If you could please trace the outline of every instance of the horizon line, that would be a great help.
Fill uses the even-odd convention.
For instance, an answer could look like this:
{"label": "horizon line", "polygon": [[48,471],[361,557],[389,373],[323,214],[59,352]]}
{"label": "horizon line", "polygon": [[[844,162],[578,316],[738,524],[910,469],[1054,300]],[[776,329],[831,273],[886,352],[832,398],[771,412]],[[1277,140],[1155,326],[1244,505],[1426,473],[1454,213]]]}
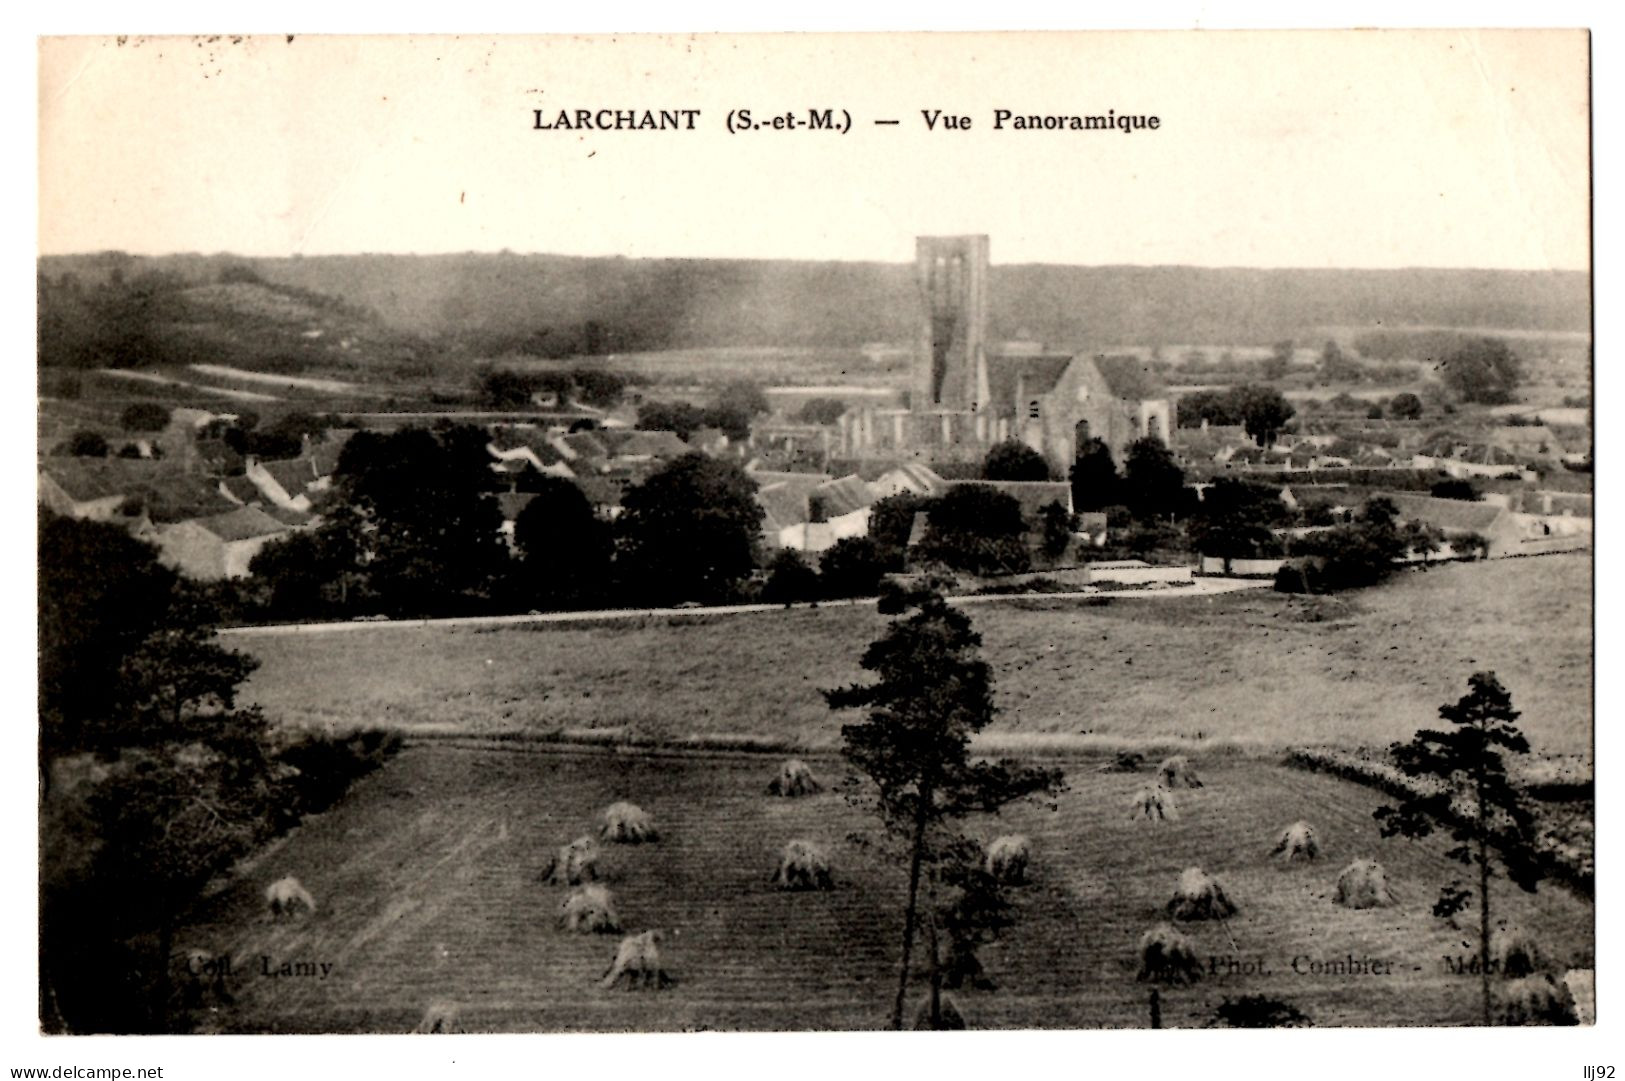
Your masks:
{"label": "horizon line", "polygon": [[[819,258],[800,256],[671,255],[631,255],[623,253],[582,254],[566,252],[462,249],[451,251],[399,251],[295,252],[275,254],[188,250],[156,252],[111,248],[36,253],[36,261],[53,258],[87,258],[106,256],[155,259],[176,258],[276,260],[367,258],[415,258],[428,259],[470,257],[551,258],[599,260],[694,262],[826,263],[890,266],[910,266],[913,260]],[[989,261],[989,269],[1039,266],[1087,269],[1185,269],[1222,271],[1371,272],[1460,272],[1592,274],[1594,267],[1531,267],[1452,264],[1348,265],[1335,266],[1219,264],[1156,262],[1124,262],[1078,263],[1034,260],[1001,262]]]}

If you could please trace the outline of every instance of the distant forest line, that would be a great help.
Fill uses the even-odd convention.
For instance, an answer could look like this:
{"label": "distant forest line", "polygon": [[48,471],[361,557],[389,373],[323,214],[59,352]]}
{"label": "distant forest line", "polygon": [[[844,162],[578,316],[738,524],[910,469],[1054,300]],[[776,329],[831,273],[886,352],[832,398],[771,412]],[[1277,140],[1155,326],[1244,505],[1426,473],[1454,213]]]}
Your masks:
{"label": "distant forest line", "polygon": [[[156,270],[197,285],[218,281],[223,270],[243,266],[271,285],[332,298],[353,311],[373,313],[391,331],[482,351],[557,356],[686,348],[781,347],[852,348],[866,343],[911,341],[918,302],[912,264],[726,260],[642,259],[505,254],[372,255],[248,258],[226,255],[137,256],[101,253],[41,257],[38,270],[50,280],[68,274],[87,286],[117,273],[127,279]],[[1591,319],[1590,276],[1582,272],[1439,269],[1355,270],[1108,266],[994,265],[990,275],[990,333],[995,339],[1030,338],[1078,349],[1122,345],[1264,345],[1286,338],[1313,339],[1323,328],[1488,327],[1529,332],[1586,332]]]}

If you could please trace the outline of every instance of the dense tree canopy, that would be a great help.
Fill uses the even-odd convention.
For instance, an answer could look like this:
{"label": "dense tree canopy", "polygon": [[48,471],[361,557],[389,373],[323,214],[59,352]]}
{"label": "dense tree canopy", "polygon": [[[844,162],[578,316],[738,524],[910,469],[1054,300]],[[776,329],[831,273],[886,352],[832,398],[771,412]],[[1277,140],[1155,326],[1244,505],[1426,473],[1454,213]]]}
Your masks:
{"label": "dense tree canopy", "polygon": [[1290,552],[1294,559],[1277,577],[1276,589],[1292,592],[1330,592],[1375,585],[1393,574],[1396,562],[1405,555],[1408,539],[1402,531],[1394,503],[1381,497],[1368,500],[1355,521],[1305,535],[1292,542]]}
{"label": "dense tree canopy", "polygon": [[823,595],[834,598],[876,595],[887,571],[901,570],[901,548],[885,548],[872,537],[851,537],[841,539],[821,554],[819,569]]}
{"label": "dense tree canopy", "polygon": [[1030,563],[1030,555],[1024,540],[1027,527],[1019,501],[989,485],[977,484],[957,484],[933,502],[928,509],[927,531],[920,546],[920,554],[954,569],[981,575],[1025,571]]}
{"label": "dense tree canopy", "polygon": [[1472,502],[1480,501],[1483,495],[1471,480],[1463,478],[1448,478],[1435,482],[1430,489],[1430,493],[1433,497]]}
{"label": "dense tree canopy", "polygon": [[1184,395],[1179,400],[1178,422],[1181,427],[1198,427],[1205,421],[1211,425],[1243,426],[1249,436],[1261,445],[1271,445],[1284,425],[1295,415],[1295,411],[1277,388],[1255,384],[1244,384],[1221,390],[1203,390]]}
{"label": "dense tree canopy", "polygon": [[1207,489],[1193,516],[1190,531],[1191,539],[1202,555],[1220,558],[1228,565],[1231,560],[1274,557],[1282,554],[1282,543],[1272,530],[1290,521],[1292,513],[1281,501],[1275,489],[1270,486],[1223,479]]}
{"label": "dense tree canopy", "polygon": [[983,479],[994,481],[1046,481],[1051,479],[1051,472],[1047,461],[1043,455],[1026,444],[1017,440],[1007,440],[992,447],[984,459],[982,471]]}
{"label": "dense tree canopy", "polygon": [[501,513],[491,495],[496,484],[483,431],[465,425],[436,432],[410,427],[392,433],[358,432],[341,451],[335,479],[341,498],[355,510],[353,543],[361,552],[369,587],[386,609],[397,612],[447,612],[461,609],[482,595],[506,567],[507,554],[500,535]]}
{"label": "dense tree canopy", "polygon": [[1419,418],[1423,411],[1423,404],[1418,395],[1410,392],[1401,392],[1392,397],[1387,406],[1387,413],[1392,419],[1407,420],[1414,420]]}
{"label": "dense tree canopy", "polygon": [[724,385],[718,392],[714,403],[719,409],[742,414],[747,420],[769,412],[769,404],[760,384],[745,380],[734,380]]}
{"label": "dense tree canopy", "polygon": [[1078,448],[1077,456],[1070,470],[1070,478],[1074,508],[1078,511],[1098,511],[1123,502],[1120,476],[1107,444],[1099,438],[1091,438]]}
{"label": "dense tree canopy", "polygon": [[1178,399],[1177,422],[1180,427],[1198,428],[1205,423],[1216,426],[1234,426],[1242,423],[1238,404],[1232,389],[1195,391],[1184,394]]}
{"label": "dense tree canopy", "polygon": [[1124,502],[1136,516],[1178,514],[1187,503],[1184,474],[1163,442],[1153,437],[1144,437],[1131,444],[1126,452],[1121,490]]}
{"label": "dense tree canopy", "polygon": [[67,454],[77,457],[107,457],[110,451],[109,443],[101,434],[90,430],[79,430],[72,434],[65,445]]}
{"label": "dense tree canopy", "polygon": [[45,749],[78,747],[87,742],[96,727],[109,722],[119,695],[118,673],[124,659],[168,618],[177,579],[173,572],[159,564],[156,550],[115,524],[74,519],[41,512],[38,542],[41,739]]}
{"label": "dense tree canopy", "polygon": [[821,588],[819,573],[795,549],[783,548],[774,555],[768,566],[768,576],[762,591],[762,602],[787,606],[800,602],[813,602],[819,599]]}
{"label": "dense tree canopy", "polygon": [[763,511],[755,499],[756,483],[735,463],[692,453],[679,457],[624,494],[618,525],[617,563],[620,579],[633,598],[650,603],[729,600],[756,565]]}
{"label": "dense tree canopy", "polygon": [[1523,374],[1521,359],[1504,340],[1492,338],[1473,338],[1462,342],[1443,358],[1438,367],[1440,380],[1463,401],[1494,405],[1511,402]]}
{"label": "dense tree canopy", "polygon": [[906,547],[911,534],[916,514],[928,511],[933,502],[932,497],[910,492],[902,492],[877,500],[871,508],[869,534],[882,548],[902,552]]}
{"label": "dense tree canopy", "polygon": [[1285,399],[1279,390],[1274,388],[1247,384],[1233,390],[1242,424],[1248,435],[1262,446],[1272,445],[1281,429],[1295,414],[1295,410]]}
{"label": "dense tree canopy", "polygon": [[535,482],[535,497],[520,511],[515,524],[515,540],[521,559],[515,574],[526,603],[542,608],[571,607],[588,603],[602,596],[609,583],[613,541],[608,525],[598,519],[582,490],[574,482],[544,475]]}

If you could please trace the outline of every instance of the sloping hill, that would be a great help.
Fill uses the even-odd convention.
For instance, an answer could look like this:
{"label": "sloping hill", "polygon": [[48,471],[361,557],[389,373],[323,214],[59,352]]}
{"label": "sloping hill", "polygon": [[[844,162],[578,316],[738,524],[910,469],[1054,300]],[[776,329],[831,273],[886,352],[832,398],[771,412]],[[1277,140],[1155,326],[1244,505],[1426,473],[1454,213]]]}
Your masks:
{"label": "sloping hill", "polygon": [[[513,348],[556,355],[699,347],[776,346],[852,347],[870,341],[911,339],[917,299],[911,264],[602,258],[510,254],[362,255],[261,259],[192,255],[145,258],[105,254],[43,257],[39,269],[51,279],[70,272],[84,282],[156,268],[194,283],[215,281],[223,269],[240,265],[270,284],[374,313],[390,328],[457,339],[479,348]],[[1326,326],[1365,328],[1417,325],[1576,332],[1590,328],[1589,278],[1582,273],[1428,269],[1340,270],[994,265],[991,276],[992,333],[1004,337],[1029,336],[1082,347],[1182,343],[1266,344],[1284,337],[1307,338]]]}

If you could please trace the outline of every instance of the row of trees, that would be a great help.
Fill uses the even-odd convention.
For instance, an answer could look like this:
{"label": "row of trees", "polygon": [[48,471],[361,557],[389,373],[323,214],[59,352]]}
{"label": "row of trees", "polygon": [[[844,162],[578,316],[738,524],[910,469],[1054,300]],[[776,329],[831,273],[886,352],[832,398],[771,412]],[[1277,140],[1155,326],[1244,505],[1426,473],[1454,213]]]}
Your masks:
{"label": "row of trees", "polygon": [[644,430],[672,431],[686,440],[692,432],[701,428],[718,428],[735,442],[748,439],[753,419],[769,411],[769,404],[761,388],[752,382],[735,381],[723,386],[709,405],[702,406],[686,401],[648,401],[639,405],[637,419],[637,427]]}
{"label": "row of trees", "polygon": [[1270,446],[1296,411],[1276,388],[1252,384],[1245,384],[1223,390],[1198,391],[1182,396],[1179,403],[1178,422],[1181,427],[1200,427],[1203,422],[1214,425],[1241,426],[1251,438],[1261,446]]}
{"label": "row of trees", "polygon": [[478,374],[478,390],[481,402],[491,409],[518,409],[531,405],[533,395],[540,393],[552,394],[561,408],[577,402],[602,409],[612,408],[621,402],[628,384],[624,377],[605,369],[579,366],[571,369],[540,372],[521,372],[501,367],[484,370]]}
{"label": "row of trees", "polygon": [[1187,513],[1193,495],[1186,486],[1184,473],[1165,444],[1153,437],[1144,437],[1130,444],[1125,453],[1121,472],[1103,439],[1092,438],[1080,447],[1070,472],[1074,508],[1081,513],[1121,508],[1127,513],[1115,516],[1143,522],[1171,516],[1177,517]]}
{"label": "row of trees", "polygon": [[755,484],[737,464],[695,453],[682,456],[625,493],[614,527],[600,519],[577,484],[559,478],[537,478],[534,497],[514,525],[519,559],[512,559],[502,534],[502,521],[483,431],[465,426],[433,431],[414,427],[391,433],[360,432],[347,443],[334,474],[335,496],[321,526],[266,545],[250,564],[256,603],[274,617],[299,618],[375,612],[394,616],[592,606],[617,598],[653,604],[690,600],[713,602],[731,599],[758,564],[761,510],[754,498]]}

